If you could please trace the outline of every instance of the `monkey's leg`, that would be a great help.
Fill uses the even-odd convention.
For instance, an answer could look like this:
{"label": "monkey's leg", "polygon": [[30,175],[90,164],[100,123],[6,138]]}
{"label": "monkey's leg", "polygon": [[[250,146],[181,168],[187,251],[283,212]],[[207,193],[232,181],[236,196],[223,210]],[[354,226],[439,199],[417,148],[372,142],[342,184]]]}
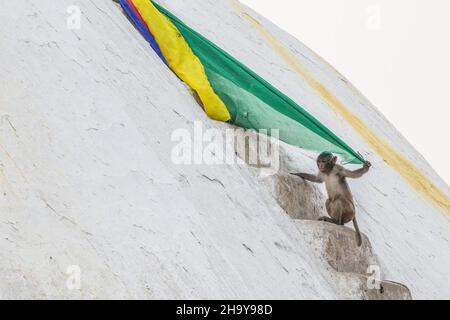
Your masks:
{"label": "monkey's leg", "polygon": [[343,201],[341,197],[339,197],[333,201],[332,205],[334,213],[333,215],[336,220],[338,225],[344,225],[344,205]]}
{"label": "monkey's leg", "polygon": [[[319,218],[318,221],[323,221],[335,224],[338,224],[337,220],[333,218],[325,217],[327,216],[323,216]],[[332,201],[331,199],[327,199],[326,202],[325,206],[326,206],[327,213],[331,216],[331,213],[332,211],[330,206]]]}
{"label": "monkey's leg", "polygon": [[337,224],[342,226],[344,225],[343,218],[343,214],[342,210],[340,210],[338,215]]}
{"label": "monkey's leg", "polygon": [[340,197],[333,199],[328,199],[326,202],[326,208],[328,213],[331,218],[332,219],[324,219],[324,220],[338,225],[342,225],[342,213],[343,209],[341,201]]}
{"label": "monkey's leg", "polygon": [[338,197],[333,201],[334,213],[335,214],[334,218],[338,221],[339,225],[344,225],[348,223],[354,219],[355,215],[355,210],[354,206],[351,201],[350,201],[343,197]]}

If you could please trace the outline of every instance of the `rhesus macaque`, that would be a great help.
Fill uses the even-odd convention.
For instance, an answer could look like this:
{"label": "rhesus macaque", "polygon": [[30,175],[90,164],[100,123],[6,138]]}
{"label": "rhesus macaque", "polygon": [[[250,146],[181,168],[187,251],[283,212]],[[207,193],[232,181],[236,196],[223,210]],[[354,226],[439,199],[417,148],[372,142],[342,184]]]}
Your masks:
{"label": "rhesus macaque", "polygon": [[321,183],[325,182],[328,198],[326,202],[326,208],[330,217],[322,217],[318,220],[325,221],[339,225],[343,225],[353,220],[353,222],[356,233],[357,246],[361,246],[362,242],[361,236],[355,216],[355,208],[352,195],[349,187],[346,178],[358,178],[368,172],[371,166],[371,162],[365,162],[362,168],[354,171],[348,170],[337,164],[337,157],[329,152],[323,152],[317,159],[317,165],[320,172],[316,175],[301,173],[291,173],[306,180],[317,183]]}

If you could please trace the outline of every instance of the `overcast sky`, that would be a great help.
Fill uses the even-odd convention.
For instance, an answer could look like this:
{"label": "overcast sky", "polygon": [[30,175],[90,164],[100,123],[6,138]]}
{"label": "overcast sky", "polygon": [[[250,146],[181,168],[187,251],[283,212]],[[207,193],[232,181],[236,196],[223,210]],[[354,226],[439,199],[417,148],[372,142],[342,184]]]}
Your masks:
{"label": "overcast sky", "polygon": [[446,0],[313,0],[239,0],[292,34],[328,61],[355,85],[396,127],[429,162],[445,181],[450,185],[450,17],[450,1]]}

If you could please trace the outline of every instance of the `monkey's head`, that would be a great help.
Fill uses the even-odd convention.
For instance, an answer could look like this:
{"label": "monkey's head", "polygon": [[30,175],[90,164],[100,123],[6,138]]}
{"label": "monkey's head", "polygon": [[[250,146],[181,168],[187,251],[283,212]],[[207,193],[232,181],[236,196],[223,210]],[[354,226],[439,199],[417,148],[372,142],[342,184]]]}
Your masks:
{"label": "monkey's head", "polygon": [[329,173],[333,169],[336,164],[337,160],[337,157],[335,156],[330,152],[323,152],[318,156],[317,161],[317,165],[320,172],[325,173]]}

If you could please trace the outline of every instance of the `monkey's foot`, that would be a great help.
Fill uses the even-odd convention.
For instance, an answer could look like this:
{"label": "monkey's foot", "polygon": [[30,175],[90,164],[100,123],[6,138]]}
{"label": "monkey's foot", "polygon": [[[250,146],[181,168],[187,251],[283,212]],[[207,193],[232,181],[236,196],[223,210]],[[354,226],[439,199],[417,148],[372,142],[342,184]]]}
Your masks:
{"label": "monkey's foot", "polygon": [[317,220],[319,221],[323,221],[335,224],[337,224],[339,223],[335,220],[331,218],[324,216],[321,217]]}

